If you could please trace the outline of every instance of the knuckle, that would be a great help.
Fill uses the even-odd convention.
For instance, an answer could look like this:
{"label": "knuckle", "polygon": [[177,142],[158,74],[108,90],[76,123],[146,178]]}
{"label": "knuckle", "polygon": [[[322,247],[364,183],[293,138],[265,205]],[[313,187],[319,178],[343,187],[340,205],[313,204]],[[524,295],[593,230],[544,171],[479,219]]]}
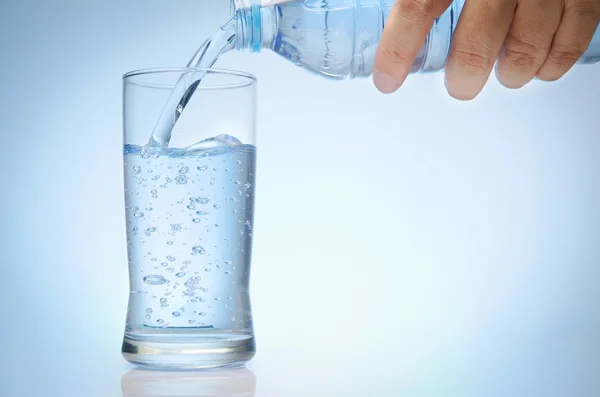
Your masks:
{"label": "knuckle", "polygon": [[504,60],[510,65],[518,67],[532,67],[540,64],[544,61],[539,59],[539,55],[542,49],[528,40],[524,39],[517,35],[510,33],[504,51]]}
{"label": "knuckle", "polygon": [[581,56],[584,53],[585,49],[578,45],[564,45],[555,43],[551,49],[548,57],[549,61],[562,68],[569,67],[573,65]]}
{"label": "knuckle", "polygon": [[565,11],[571,13],[577,17],[582,18],[588,18],[591,16],[598,15],[599,11],[599,5],[597,0],[577,0],[566,3]]}
{"label": "knuckle", "polygon": [[496,61],[489,48],[477,42],[455,42],[449,58],[459,66],[482,71],[489,71],[493,66]]}
{"label": "knuckle", "polygon": [[539,63],[536,57],[530,53],[519,50],[514,48],[506,47],[504,53],[504,61],[510,66],[521,68],[533,68]]}
{"label": "knuckle", "polygon": [[410,20],[416,21],[420,21],[432,14],[434,7],[434,0],[395,0],[397,5],[397,9],[401,16]]}

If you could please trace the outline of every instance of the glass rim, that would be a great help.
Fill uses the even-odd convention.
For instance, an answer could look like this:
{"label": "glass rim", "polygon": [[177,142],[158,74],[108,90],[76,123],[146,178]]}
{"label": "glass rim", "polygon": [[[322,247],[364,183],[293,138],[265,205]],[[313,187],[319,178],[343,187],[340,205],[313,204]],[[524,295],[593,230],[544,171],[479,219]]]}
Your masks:
{"label": "glass rim", "polygon": [[[181,74],[203,72],[207,74],[235,76],[242,79],[242,81],[235,83],[213,84],[201,85],[196,88],[200,90],[204,89],[213,90],[239,88],[250,86],[257,82],[257,78],[252,74],[240,71],[226,69],[210,68],[182,67],[164,67],[160,68],[150,68],[133,70],[126,73],[121,77],[124,81],[137,76],[152,75],[170,73],[179,73]],[[173,88],[176,84],[163,84],[147,82],[136,82],[132,84],[147,86],[151,88]]]}

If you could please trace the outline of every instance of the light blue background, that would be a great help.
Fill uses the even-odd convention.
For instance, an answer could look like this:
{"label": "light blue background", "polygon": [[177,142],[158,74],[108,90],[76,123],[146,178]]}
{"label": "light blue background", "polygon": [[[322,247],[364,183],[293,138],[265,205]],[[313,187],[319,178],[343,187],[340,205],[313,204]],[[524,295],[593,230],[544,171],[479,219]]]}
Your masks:
{"label": "light blue background", "polygon": [[[600,278],[600,66],[580,67],[555,84],[534,82],[519,92],[502,89],[493,77],[480,98],[467,104],[451,100],[444,91],[442,74],[412,77],[396,95],[380,96],[369,81],[331,82],[308,74],[272,54],[230,53],[217,66],[248,71],[258,76],[258,171],[254,253],[251,288],[259,352],[254,364],[260,396],[292,395],[283,386],[294,385],[298,395],[326,395],[537,396],[547,395],[592,396],[600,395],[600,301],[598,293]],[[184,65],[198,46],[229,17],[227,0],[159,1],[42,1],[3,1],[0,7],[0,138],[2,246],[2,395],[118,396],[121,387],[104,379],[124,367],[119,355],[128,290],[122,184],[121,74],[133,69]],[[304,379],[293,375],[304,369]]]}

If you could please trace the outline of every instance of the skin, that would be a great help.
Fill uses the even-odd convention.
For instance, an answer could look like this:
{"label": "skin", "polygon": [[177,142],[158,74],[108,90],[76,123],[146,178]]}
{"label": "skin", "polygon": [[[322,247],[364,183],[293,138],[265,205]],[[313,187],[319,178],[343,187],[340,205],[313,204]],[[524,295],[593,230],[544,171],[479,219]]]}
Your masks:
{"label": "skin", "polygon": [[[494,67],[497,78],[506,87],[515,89],[522,87],[535,78],[545,81],[556,81],[570,69],[586,50],[600,21],[600,0],[466,0],[465,4],[452,40],[452,44],[445,71],[445,84],[449,95],[460,100],[471,100],[479,94],[486,83]],[[450,5],[453,0],[396,0],[388,18],[376,55],[373,77],[375,85],[382,93],[392,93],[401,87],[409,72],[412,64],[433,23]]]}

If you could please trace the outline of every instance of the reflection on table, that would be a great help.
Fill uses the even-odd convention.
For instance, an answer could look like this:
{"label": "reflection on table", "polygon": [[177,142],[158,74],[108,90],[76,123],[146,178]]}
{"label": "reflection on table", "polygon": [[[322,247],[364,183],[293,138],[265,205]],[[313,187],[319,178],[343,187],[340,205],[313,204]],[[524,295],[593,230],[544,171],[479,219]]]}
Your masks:
{"label": "reflection on table", "polygon": [[256,377],[253,372],[246,368],[240,369],[214,370],[199,372],[185,372],[155,371],[134,369],[128,372],[122,377],[121,384],[123,397],[230,397],[255,397]]}

